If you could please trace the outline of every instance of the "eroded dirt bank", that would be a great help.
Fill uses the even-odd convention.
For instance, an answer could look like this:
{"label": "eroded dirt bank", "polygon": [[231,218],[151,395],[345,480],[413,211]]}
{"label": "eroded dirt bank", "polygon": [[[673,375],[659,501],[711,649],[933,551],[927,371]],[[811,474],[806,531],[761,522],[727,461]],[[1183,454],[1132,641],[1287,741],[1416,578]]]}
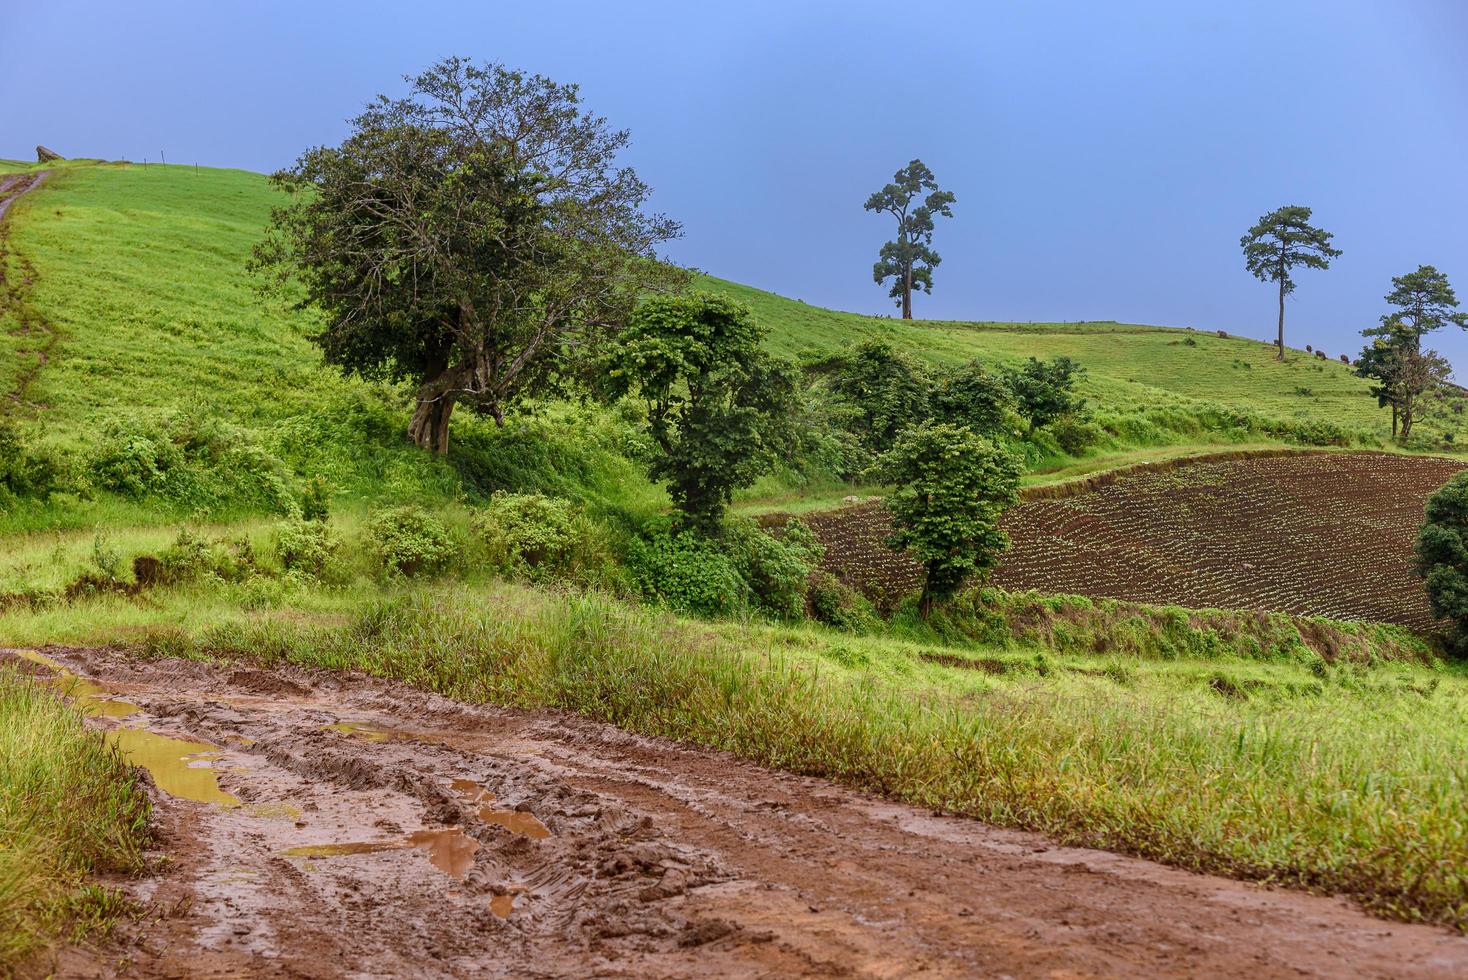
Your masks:
{"label": "eroded dirt bank", "polygon": [[136,661],[106,650],[47,650],[25,662],[63,682],[130,753],[154,763],[164,865],[158,875],[124,885],[151,913],[115,948],[65,952],[55,964],[62,975],[202,976],[1215,976],[1468,976],[1468,938],[1432,928],[1383,922],[1334,900],[1260,888],[1100,852],[1051,846],[1043,839],[888,803],[817,780],[770,772],[715,753],[636,736],[570,716],[473,707],[362,676],[213,667],[184,661]]}

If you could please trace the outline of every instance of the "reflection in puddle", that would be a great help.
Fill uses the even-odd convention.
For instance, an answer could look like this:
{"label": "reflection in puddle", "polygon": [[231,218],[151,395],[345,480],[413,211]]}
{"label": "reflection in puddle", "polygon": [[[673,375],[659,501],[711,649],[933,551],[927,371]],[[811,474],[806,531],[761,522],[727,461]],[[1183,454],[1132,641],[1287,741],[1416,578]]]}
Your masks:
{"label": "reflection in puddle", "polygon": [[115,744],[128,762],[147,769],[159,789],[171,795],[192,801],[230,807],[240,805],[237,798],[219,788],[217,777],[209,761],[220,755],[217,747],[211,744],[164,736],[143,729],[120,727],[106,732],[104,736],[109,743]]}
{"label": "reflection in puddle", "polygon": [[72,700],[86,715],[116,718],[123,718],[141,711],[139,707],[126,701],[112,699],[111,692],[95,682],[78,676],[60,663],[36,651],[28,650],[13,650],[14,654],[51,670],[56,676],[46,679],[47,683]]}
{"label": "reflection in puddle", "polygon": [[396,850],[417,849],[427,853],[431,864],[439,870],[455,878],[461,878],[472,868],[474,855],[481,846],[477,840],[466,835],[457,826],[436,830],[420,830],[400,840],[351,842],[298,846],[282,852],[286,857],[322,858],[377,853]]}
{"label": "reflection in puddle", "polygon": [[322,727],[375,742],[385,742],[395,737],[406,737],[387,729],[365,722],[339,721]]}
{"label": "reflection in puddle", "polygon": [[[116,747],[128,763],[145,768],[161,791],[186,800],[224,806],[236,806],[241,801],[220,789],[211,761],[220,754],[217,745],[161,735],[141,728],[117,727],[104,732],[104,740]],[[71,700],[87,715],[121,719],[141,712],[137,705],[118,699],[104,686],[75,674],[62,664],[36,651],[16,650],[15,654],[52,671],[55,676],[45,681]]]}
{"label": "reflection in puddle", "polygon": [[453,789],[469,802],[479,806],[478,815],[480,819],[534,839],[544,839],[551,836],[550,830],[530,812],[498,808],[489,805],[495,799],[494,795],[472,780],[454,779],[451,784]]}

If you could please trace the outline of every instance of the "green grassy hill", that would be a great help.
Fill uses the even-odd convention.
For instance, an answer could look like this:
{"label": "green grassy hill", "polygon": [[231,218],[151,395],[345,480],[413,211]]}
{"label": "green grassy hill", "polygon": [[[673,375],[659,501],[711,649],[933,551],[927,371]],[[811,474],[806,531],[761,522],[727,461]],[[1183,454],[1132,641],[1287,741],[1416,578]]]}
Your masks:
{"label": "green grassy hill", "polygon": [[[31,363],[43,335],[55,335],[46,359],[21,393],[10,376],[0,410],[46,444],[80,450],[109,440],[125,448],[162,420],[171,420],[174,441],[205,441],[277,460],[287,481],[323,472],[346,500],[453,496],[467,479],[470,493],[542,479],[529,472],[550,465],[564,486],[609,501],[628,498],[653,507],[660,497],[614,449],[587,448],[585,418],[552,450],[543,445],[566,408],[541,413],[537,438],[522,437],[513,452],[474,456],[470,449],[510,438],[463,414],[455,420],[456,453],[452,465],[426,458],[398,436],[409,403],[404,390],[347,380],[324,366],[310,340],[313,318],[259,293],[245,263],[276,198],[263,175],[238,170],[73,161],[55,168],[47,183],[16,203],[8,222],[11,277],[27,262],[29,324],[9,310],[1,330],[11,364]],[[1058,455],[1037,468],[1062,475],[1212,445],[1300,440],[1296,426],[1333,426],[1354,443],[1383,438],[1387,419],[1346,366],[1296,352],[1281,366],[1264,343],[1178,329],[1111,323],[1010,324],[895,320],[826,310],[724,280],[702,277],[699,285],[729,293],[750,305],[769,333],[769,347],[790,357],[832,352],[878,337],[936,365],[978,358],[997,363],[1066,354],[1085,366],[1090,403],[1111,436],[1084,461]],[[817,504],[843,490],[774,476],[743,496],[747,506]],[[219,494],[174,506],[220,513]],[[0,172],[36,169],[30,164],[0,164]]]}

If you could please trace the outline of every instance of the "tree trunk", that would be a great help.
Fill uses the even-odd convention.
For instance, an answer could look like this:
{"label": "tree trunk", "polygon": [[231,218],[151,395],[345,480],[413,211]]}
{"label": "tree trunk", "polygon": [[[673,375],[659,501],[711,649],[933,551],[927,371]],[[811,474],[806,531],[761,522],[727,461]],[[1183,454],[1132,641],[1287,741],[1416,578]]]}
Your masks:
{"label": "tree trunk", "polygon": [[903,288],[902,317],[905,321],[912,319],[911,293],[912,293],[912,271],[909,265],[904,272]]}
{"label": "tree trunk", "polygon": [[1277,359],[1283,363],[1285,359],[1284,323],[1285,305],[1285,281],[1282,272],[1279,283],[1278,337],[1277,344],[1278,348]]}
{"label": "tree trunk", "polygon": [[934,599],[930,585],[931,572],[925,571],[923,587],[919,599],[919,611],[920,617],[924,620],[928,620],[934,604]]}
{"label": "tree trunk", "polygon": [[450,396],[420,397],[408,428],[408,434],[414,443],[439,455],[447,454],[449,442],[449,424],[455,402]]}
{"label": "tree trunk", "polygon": [[1413,400],[1410,394],[1404,398],[1402,407],[1401,418],[1401,425],[1400,442],[1406,443],[1410,435],[1410,431],[1413,423],[1413,417],[1414,411]]}
{"label": "tree trunk", "polygon": [[1391,404],[1392,416],[1392,436],[1393,440],[1397,440],[1399,417],[1398,407],[1394,402]]}

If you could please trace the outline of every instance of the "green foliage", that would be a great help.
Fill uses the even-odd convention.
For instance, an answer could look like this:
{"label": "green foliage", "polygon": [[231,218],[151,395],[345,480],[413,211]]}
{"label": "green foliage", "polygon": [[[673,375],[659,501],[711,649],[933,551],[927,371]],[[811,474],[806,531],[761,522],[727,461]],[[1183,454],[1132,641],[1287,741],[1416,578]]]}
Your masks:
{"label": "green foliage", "polygon": [[931,294],[933,269],[942,261],[932,246],[935,216],[952,217],[951,205],[956,201],[953,193],[939,190],[933,173],[917,158],[894,174],[893,181],[871,195],[864,204],[864,210],[889,214],[897,221],[897,237],[881,246],[879,258],[873,267],[873,281],[880,285],[887,279],[894,280],[889,293],[901,310],[904,319],[911,319],[911,295],[914,287]]}
{"label": "green foliage", "polygon": [[1424,579],[1434,615],[1453,620],[1453,647],[1461,654],[1468,654],[1468,472],[1458,474],[1429,498],[1426,509],[1426,518],[1416,543],[1416,569]]}
{"label": "green foliage", "polygon": [[416,576],[436,573],[445,569],[458,555],[459,549],[452,535],[443,523],[420,507],[412,504],[379,510],[370,517],[365,527],[365,546],[377,569],[388,576]]}
{"label": "green foliage", "polygon": [[746,308],[728,298],[703,294],[692,296],[654,296],[639,306],[613,355],[605,386],[615,397],[634,393],[647,407],[647,431],[656,447],[647,465],[650,476],[669,481],[669,493],[687,525],[709,535],[715,532],[734,489],[749,486],[797,444],[792,423],[797,402],[795,373],[789,365],[772,359],[759,348],[762,332]]}
{"label": "green foliage", "polygon": [[734,614],[747,608],[750,599],[748,586],[732,559],[726,554],[717,541],[690,530],[677,531],[665,527],[631,543],[628,561],[639,590],[650,599],[669,608],[704,616],[722,616]]}
{"label": "green foliage", "polygon": [[37,449],[30,444],[13,425],[4,419],[0,419],[0,508],[21,497],[43,498],[66,485],[65,463],[58,454]]}
{"label": "green foliage", "polygon": [[272,233],[255,251],[257,267],[298,282],[307,302],[324,313],[327,324],[315,337],[330,362],[348,373],[410,382],[418,388],[417,409],[408,428],[413,441],[440,454],[447,452],[449,417],[457,401],[499,418],[523,397],[555,390],[568,361],[597,337],[605,324],[620,322],[642,289],[669,277],[669,267],[654,261],[654,245],[678,235],[677,223],[641,212],[650,191],[631,169],[613,163],[629,136],[581,107],[577,88],[503,67],[449,58],[411,79],[406,98],[374,100],[352,123],[352,132],[339,147],[314,147],[274,179],[293,199],[273,213]]}
{"label": "green foliage", "polygon": [[761,530],[751,521],[733,521],[725,528],[722,538],[723,547],[745,584],[754,604],[777,619],[794,622],[804,616],[807,604],[807,589],[812,572],[823,556],[823,550],[808,527],[798,520],[790,519],[777,535]]}
{"label": "green foliage", "polygon": [[1068,357],[1060,356],[1043,362],[1031,357],[1024,366],[1008,373],[1009,383],[1020,413],[1026,419],[1030,433],[1062,417],[1082,413],[1086,402],[1075,393],[1077,384],[1086,371]]}
{"label": "green foliage", "polygon": [[289,573],[316,580],[332,578],[341,544],[340,539],[325,520],[308,518],[304,515],[292,515],[275,526],[275,549],[282,568]]}
{"label": "green foliage", "polygon": [[969,427],[976,432],[994,438],[1005,438],[1016,434],[1020,407],[1015,387],[1009,377],[989,370],[981,361],[973,360],[959,367],[943,371],[937,378],[929,398],[931,416],[936,420]]}
{"label": "green foliage", "polygon": [[935,600],[953,595],[971,576],[983,574],[995,565],[1009,540],[998,525],[1003,511],[1017,500],[1021,463],[1011,451],[984,438],[965,426],[928,423],[905,434],[879,464],[881,477],[896,488],[884,502],[892,516],[894,531],[888,542],[894,549],[907,549],[926,570],[921,606],[925,616]]}
{"label": "green foliage", "polygon": [[888,451],[902,432],[926,418],[929,411],[929,381],[923,368],[910,358],[887,343],[867,342],[822,366],[829,371],[828,386],[845,409],[845,426],[868,452],[875,454]]}
{"label": "green foliage", "polygon": [[307,481],[302,491],[300,509],[302,518],[308,522],[324,522],[328,520],[330,512],[331,490],[324,478],[318,475]]}
{"label": "green foliage", "polygon": [[242,538],[232,541],[205,538],[186,529],[180,530],[174,542],[157,555],[161,568],[160,582],[179,583],[211,578],[226,582],[242,582],[257,572],[257,561],[248,538]]}
{"label": "green foliage", "polygon": [[[104,925],[117,914],[104,915],[105,893],[85,883],[90,875],[141,873],[145,866],[143,852],[148,843],[150,811],[147,792],[123,758],[105,743],[100,732],[83,724],[82,714],[40,683],[8,666],[0,666],[0,842],[0,975],[31,975],[37,964],[26,957],[43,948],[76,939],[72,911],[86,911],[79,919]],[[72,935],[58,935],[65,926]]]}
{"label": "green foliage", "polygon": [[474,526],[490,565],[503,574],[535,582],[572,582],[616,592],[625,591],[624,575],[611,534],[573,501],[536,494],[517,494],[502,492],[496,493],[475,517]]}
{"label": "green foliage", "polygon": [[807,596],[807,613],[811,619],[836,629],[851,632],[863,632],[876,627],[878,620],[874,607],[861,593],[842,582],[829,572],[821,570],[813,573],[809,581]]}

